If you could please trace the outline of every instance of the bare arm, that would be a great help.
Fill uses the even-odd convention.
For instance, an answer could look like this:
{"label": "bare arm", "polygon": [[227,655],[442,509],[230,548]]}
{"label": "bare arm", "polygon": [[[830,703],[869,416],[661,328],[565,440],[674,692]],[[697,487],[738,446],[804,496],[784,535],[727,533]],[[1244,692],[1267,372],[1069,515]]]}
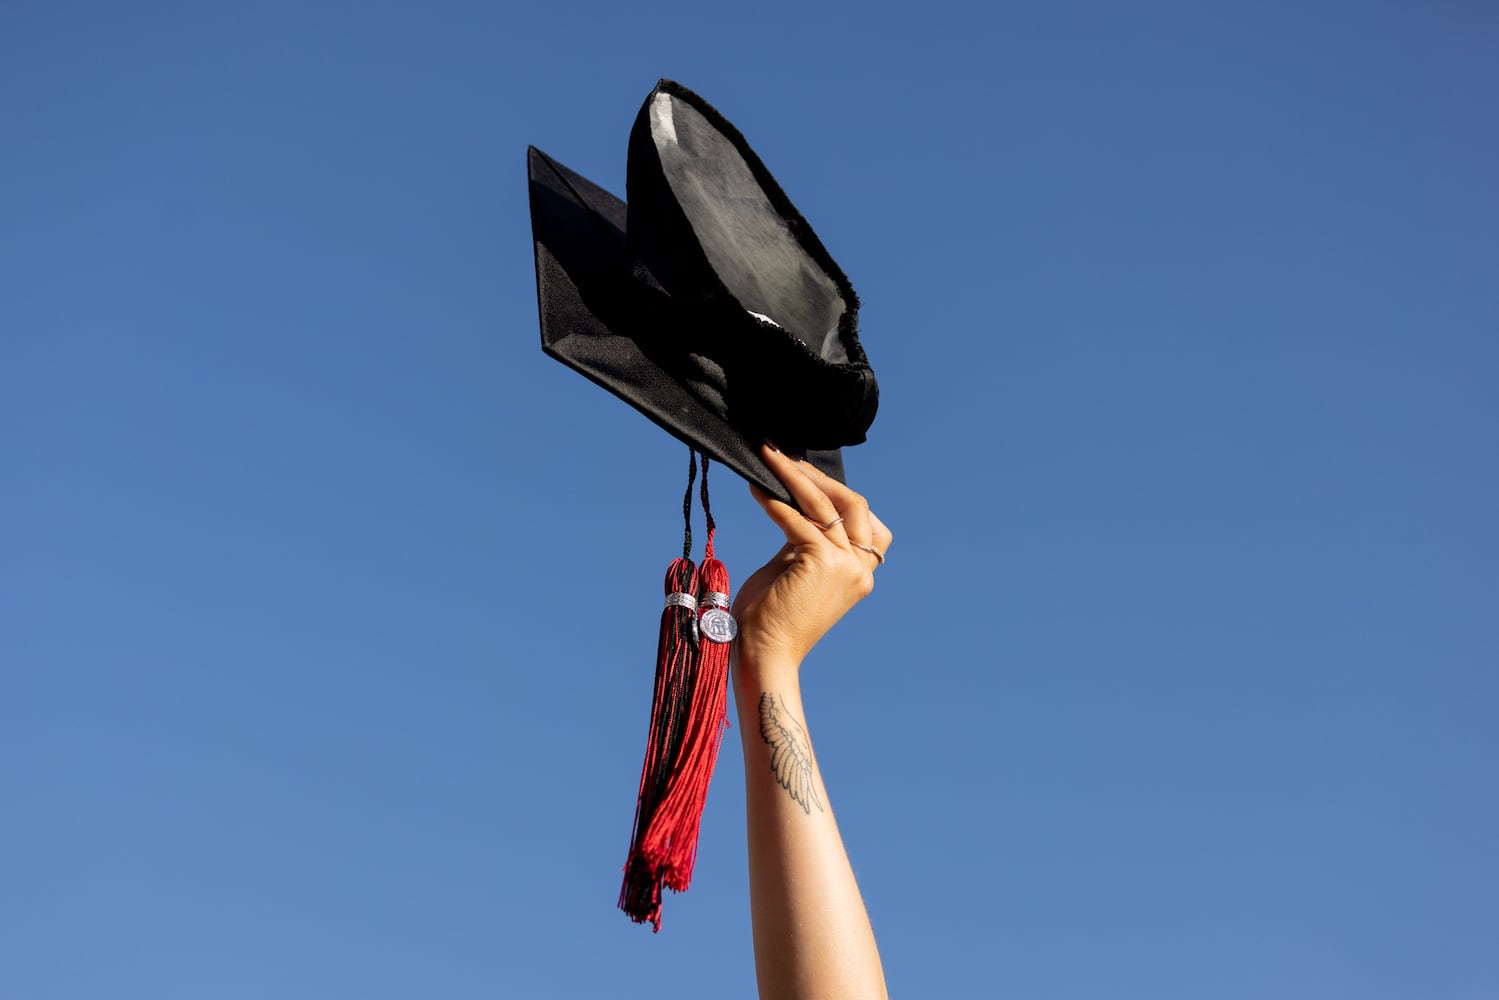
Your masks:
{"label": "bare arm", "polygon": [[750,885],[756,968],[761,998],[772,1000],[816,998],[885,998],[887,993],[876,943],[813,751],[798,678],[802,657],[846,610],[870,592],[876,557],[859,545],[888,548],[891,536],[858,495],[807,465],[768,450],[764,457],[814,522],[756,490],[756,498],[787,536],[786,547],[742,587],[735,609],[741,624],[733,676],[745,765]]}
{"label": "bare arm", "polygon": [[885,998],[883,971],[872,930],[812,751],[795,670],[788,665],[746,671],[742,660],[735,688],[745,760],[750,883],[756,969],[762,998]]}

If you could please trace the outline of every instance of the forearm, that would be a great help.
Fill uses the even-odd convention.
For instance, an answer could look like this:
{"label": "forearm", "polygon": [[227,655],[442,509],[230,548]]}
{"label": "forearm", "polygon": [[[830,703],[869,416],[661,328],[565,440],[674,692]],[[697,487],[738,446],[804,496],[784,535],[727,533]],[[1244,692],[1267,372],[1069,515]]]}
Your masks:
{"label": "forearm", "polygon": [[799,1000],[805,998],[879,998],[887,996],[875,940],[811,745],[795,662],[767,662],[751,655],[736,662],[733,676],[745,765],[752,921],[760,995],[767,1000]]}

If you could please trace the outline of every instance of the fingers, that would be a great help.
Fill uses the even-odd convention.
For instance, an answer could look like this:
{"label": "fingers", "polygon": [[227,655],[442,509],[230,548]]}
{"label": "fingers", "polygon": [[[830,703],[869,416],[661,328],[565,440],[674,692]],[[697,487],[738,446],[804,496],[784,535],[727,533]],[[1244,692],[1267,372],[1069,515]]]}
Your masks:
{"label": "fingers", "polygon": [[753,497],[771,519],[783,532],[788,542],[794,545],[807,545],[819,543],[824,533],[797,510],[773,497],[757,485],[750,483],[750,489]]}
{"label": "fingers", "polygon": [[[761,447],[761,456],[769,468],[785,486],[805,517],[822,525],[830,524],[841,517],[846,517],[824,490],[807,475],[808,463],[795,460],[768,445]],[[818,528],[836,540],[842,540],[842,525],[828,529]]]}
{"label": "fingers", "polygon": [[807,462],[796,463],[810,481],[831,499],[844,521],[848,540],[872,545],[886,554],[893,539],[891,531],[870,509],[864,497]]}
{"label": "fingers", "polygon": [[855,542],[872,538],[872,516],[867,501],[860,495],[842,483],[824,473],[809,462],[800,462],[796,465],[818,489],[828,496],[843,519],[847,538]]}

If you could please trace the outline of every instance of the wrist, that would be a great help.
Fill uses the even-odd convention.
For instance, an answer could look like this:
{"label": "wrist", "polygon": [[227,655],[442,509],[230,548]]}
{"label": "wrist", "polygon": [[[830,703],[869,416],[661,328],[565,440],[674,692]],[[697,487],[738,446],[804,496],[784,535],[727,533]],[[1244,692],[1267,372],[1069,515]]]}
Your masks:
{"label": "wrist", "polygon": [[753,695],[770,688],[794,687],[798,683],[800,660],[785,653],[759,650],[752,647],[736,646],[732,664],[732,677],[737,695],[748,693]]}

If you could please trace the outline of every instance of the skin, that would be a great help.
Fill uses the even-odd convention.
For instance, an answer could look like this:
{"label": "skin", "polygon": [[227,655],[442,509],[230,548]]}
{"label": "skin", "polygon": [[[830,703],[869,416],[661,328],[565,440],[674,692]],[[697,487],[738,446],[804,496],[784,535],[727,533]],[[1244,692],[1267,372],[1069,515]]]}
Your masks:
{"label": "skin", "polygon": [[861,496],[806,463],[766,446],[761,455],[807,516],[750,486],[756,500],[786,536],[786,545],[742,585],[733,609],[740,626],[734,652],[733,679],[745,767],[751,906],[759,996],[768,1000],[888,997],[878,950],[812,747],[799,681],[801,663],[817,642],[853,605],[871,593],[877,557],[850,544],[856,541],[888,552],[892,537]]}

